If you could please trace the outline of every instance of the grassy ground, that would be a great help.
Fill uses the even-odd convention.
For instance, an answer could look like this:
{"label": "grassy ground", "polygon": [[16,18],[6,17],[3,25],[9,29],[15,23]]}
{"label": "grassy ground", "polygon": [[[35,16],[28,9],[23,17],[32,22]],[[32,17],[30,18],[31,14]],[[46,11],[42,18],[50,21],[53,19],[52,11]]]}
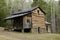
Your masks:
{"label": "grassy ground", "polygon": [[12,32],[2,31],[0,28],[0,40],[60,40],[60,34],[46,34],[48,33],[44,34],[38,34],[26,33],[22,33],[16,32]]}
{"label": "grassy ground", "polygon": [[3,35],[0,35],[0,40],[14,40],[11,38],[7,37]]}
{"label": "grassy ground", "polygon": [[[12,36],[8,37],[4,35],[0,35],[0,40],[60,40],[60,34],[21,34],[20,32],[20,35],[16,37],[10,37]],[[17,39],[17,37],[18,37],[18,38]]]}

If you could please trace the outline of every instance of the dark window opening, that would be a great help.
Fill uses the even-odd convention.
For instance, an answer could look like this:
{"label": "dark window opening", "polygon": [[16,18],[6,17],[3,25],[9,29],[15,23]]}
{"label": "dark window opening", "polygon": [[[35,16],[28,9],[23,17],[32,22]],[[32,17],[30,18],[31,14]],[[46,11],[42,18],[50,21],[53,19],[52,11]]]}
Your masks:
{"label": "dark window opening", "polygon": [[27,19],[27,23],[30,23],[30,21],[31,20]]}
{"label": "dark window opening", "polygon": [[40,15],[39,10],[37,10],[38,14],[39,15]]}

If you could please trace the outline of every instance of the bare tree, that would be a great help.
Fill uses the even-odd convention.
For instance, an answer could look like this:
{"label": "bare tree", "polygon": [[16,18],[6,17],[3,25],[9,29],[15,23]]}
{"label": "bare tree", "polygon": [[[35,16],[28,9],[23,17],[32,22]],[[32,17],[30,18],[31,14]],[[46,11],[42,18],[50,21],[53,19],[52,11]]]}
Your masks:
{"label": "bare tree", "polygon": [[56,29],[55,20],[55,5],[54,7],[55,3],[54,5],[54,0],[51,0],[51,23],[52,27],[50,28],[52,28],[52,32],[55,33],[56,33]]}
{"label": "bare tree", "polygon": [[59,6],[60,4],[60,0],[59,1]]}
{"label": "bare tree", "polygon": [[33,2],[29,1],[31,2],[26,2],[26,0],[6,0],[7,7],[9,10],[10,14],[15,13],[17,12],[25,9],[31,7],[30,4]]}

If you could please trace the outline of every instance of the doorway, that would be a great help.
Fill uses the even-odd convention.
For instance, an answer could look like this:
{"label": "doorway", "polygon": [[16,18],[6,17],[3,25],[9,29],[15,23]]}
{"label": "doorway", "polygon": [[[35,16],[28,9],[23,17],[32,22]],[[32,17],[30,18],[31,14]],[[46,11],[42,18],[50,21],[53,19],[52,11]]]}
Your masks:
{"label": "doorway", "polygon": [[46,26],[46,30],[48,33],[48,26]]}
{"label": "doorway", "polygon": [[24,32],[28,32],[26,33],[31,32],[31,28],[26,28],[25,27]]}
{"label": "doorway", "polygon": [[38,27],[38,33],[40,33],[40,27]]}

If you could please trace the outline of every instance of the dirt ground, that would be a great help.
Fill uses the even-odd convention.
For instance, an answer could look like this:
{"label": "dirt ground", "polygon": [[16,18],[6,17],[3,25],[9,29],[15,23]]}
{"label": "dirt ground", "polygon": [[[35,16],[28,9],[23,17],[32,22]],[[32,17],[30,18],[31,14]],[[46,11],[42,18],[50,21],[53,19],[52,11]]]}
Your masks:
{"label": "dirt ground", "polygon": [[50,34],[52,33],[46,34],[48,33],[44,34],[39,34],[27,33],[16,32],[12,32],[4,31],[2,27],[2,30],[0,27],[0,40],[60,40],[60,34]]}

